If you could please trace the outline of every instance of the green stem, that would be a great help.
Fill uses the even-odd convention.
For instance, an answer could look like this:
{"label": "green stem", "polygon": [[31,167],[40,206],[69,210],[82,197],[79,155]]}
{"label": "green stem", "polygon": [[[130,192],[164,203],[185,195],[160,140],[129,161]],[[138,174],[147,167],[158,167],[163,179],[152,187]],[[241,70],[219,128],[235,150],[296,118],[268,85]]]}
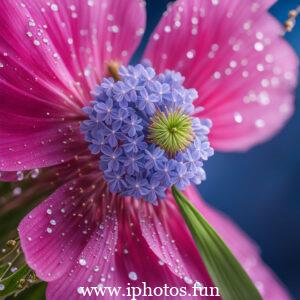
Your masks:
{"label": "green stem", "polygon": [[172,192],[177,204],[195,242],[202,260],[204,263],[210,276],[216,287],[218,287],[223,300],[263,300],[250,278],[221,238],[205,219],[184,195],[174,186],[172,186]]}

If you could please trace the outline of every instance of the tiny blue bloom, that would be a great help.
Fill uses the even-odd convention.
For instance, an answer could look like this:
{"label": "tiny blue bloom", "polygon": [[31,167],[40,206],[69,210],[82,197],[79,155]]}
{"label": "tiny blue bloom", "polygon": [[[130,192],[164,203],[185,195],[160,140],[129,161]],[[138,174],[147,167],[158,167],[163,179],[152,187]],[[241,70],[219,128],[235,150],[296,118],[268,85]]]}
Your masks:
{"label": "tiny blue bloom", "polygon": [[[203,166],[204,162],[214,153],[207,138],[212,124],[210,120],[195,117],[196,112],[193,103],[198,97],[197,90],[184,88],[184,77],[179,73],[168,70],[158,75],[148,62],[134,66],[121,66],[118,71],[120,79],[116,81],[112,78],[104,78],[101,83],[94,90],[92,94],[94,98],[88,107],[82,108],[88,119],[81,122],[80,129],[89,145],[91,153],[99,156],[99,166],[110,191],[120,195],[133,197],[137,199],[143,199],[153,204],[165,198],[166,192],[172,185],[176,185],[180,190],[192,183],[198,184],[207,178]],[[191,130],[188,134],[192,139],[172,155],[160,144],[150,139],[149,132],[157,114],[165,114],[166,118],[170,117],[167,124],[172,124],[171,113],[176,111],[188,118]],[[167,134],[174,129],[168,127],[166,131],[164,126],[158,128],[158,134],[162,142]]]}

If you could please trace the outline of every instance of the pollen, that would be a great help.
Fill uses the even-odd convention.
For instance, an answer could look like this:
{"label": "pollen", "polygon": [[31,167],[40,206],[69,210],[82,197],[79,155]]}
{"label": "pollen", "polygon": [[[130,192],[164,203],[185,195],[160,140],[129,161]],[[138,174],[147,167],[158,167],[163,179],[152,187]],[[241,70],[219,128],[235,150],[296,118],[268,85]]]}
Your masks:
{"label": "pollen", "polygon": [[192,126],[192,118],[186,114],[179,110],[172,112],[164,112],[158,111],[151,120],[151,123],[149,129],[149,137],[150,141],[166,151],[172,158],[176,153],[184,151],[193,142],[194,138],[194,134]]}

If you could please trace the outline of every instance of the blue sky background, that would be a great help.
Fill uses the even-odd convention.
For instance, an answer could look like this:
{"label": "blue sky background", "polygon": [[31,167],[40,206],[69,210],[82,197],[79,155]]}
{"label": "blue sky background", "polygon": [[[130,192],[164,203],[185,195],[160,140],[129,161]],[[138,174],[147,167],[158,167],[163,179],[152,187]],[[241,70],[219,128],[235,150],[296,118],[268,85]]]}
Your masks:
{"label": "blue sky background", "polygon": [[[296,300],[300,298],[300,183],[300,110],[297,103],[300,98],[300,87],[297,88],[296,113],[285,128],[272,140],[245,153],[235,153],[231,154],[217,153],[208,163],[206,167],[209,179],[198,187],[205,200],[228,215],[246,232],[257,242],[261,249],[263,258],[273,269],[287,286]],[[141,53],[151,32],[159,20],[169,1],[163,0],[147,0],[148,20],[146,35],[142,47],[138,50],[138,55]],[[287,17],[288,11],[300,4],[300,0],[279,0],[271,10],[274,15],[283,22]],[[293,32],[285,36],[300,55],[300,18],[298,24]]]}

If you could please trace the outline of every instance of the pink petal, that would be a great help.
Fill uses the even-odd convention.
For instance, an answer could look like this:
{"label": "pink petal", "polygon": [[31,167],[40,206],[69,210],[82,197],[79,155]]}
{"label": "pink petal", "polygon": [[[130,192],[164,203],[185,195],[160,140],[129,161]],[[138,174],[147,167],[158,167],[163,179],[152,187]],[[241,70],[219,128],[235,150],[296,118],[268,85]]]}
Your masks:
{"label": "pink petal", "polygon": [[184,224],[177,208],[170,195],[169,199],[162,203],[157,208],[147,204],[143,205],[139,208],[139,217],[142,234],[149,246],[162,262],[168,266],[171,272],[182,278],[187,282],[192,282],[199,281],[204,286],[213,286],[211,280],[195,246],[194,242],[192,238]]}
{"label": "pink petal", "polygon": [[[75,180],[63,186],[27,216],[21,223],[19,227],[21,243],[27,262],[40,278],[49,282],[47,293],[48,299],[81,299],[78,288],[102,285],[106,286],[127,288],[128,284],[141,287],[143,282],[152,288],[166,284],[170,286],[186,286],[188,291],[195,281],[199,281],[205,286],[213,286],[205,267],[171,195],[159,206],[154,208],[151,204],[131,199],[123,199],[105,192],[105,185],[99,181],[95,184],[98,188],[94,189],[95,177],[89,168],[79,180]],[[265,299],[280,300],[289,299],[288,295],[271,272],[260,259],[257,249],[242,232],[238,229],[226,218],[205,205],[199,197],[195,189],[191,187],[186,191],[187,195],[219,233],[232,250],[258,287]]]}
{"label": "pink petal", "polygon": [[13,182],[18,180],[18,176],[17,172],[0,172],[0,181],[5,182]]}
{"label": "pink petal", "polygon": [[[199,107],[198,117],[209,118],[213,121],[213,128],[210,138],[213,145],[217,150],[245,150],[271,137],[282,127],[293,112],[294,102],[293,92],[296,83],[298,60],[294,52],[280,36],[283,28],[265,11],[274,1],[209,1],[202,0],[196,1],[179,0],[166,13],[152,36],[144,57],[151,60],[156,70],[160,72],[166,69],[178,70],[186,77],[186,86],[196,88],[199,93],[199,99],[194,103]],[[199,108],[204,107],[204,112]]]}
{"label": "pink petal", "polygon": [[[103,284],[107,280],[107,276],[113,276],[114,254],[115,256],[114,250],[116,246],[118,235],[118,226],[117,219],[115,214],[111,214],[106,216],[102,223],[96,228],[80,254],[77,260],[73,262],[72,270],[62,279],[53,282],[48,285],[47,294],[47,299],[55,300],[66,299],[79,299],[85,297],[80,297],[80,287],[89,286],[96,286],[101,283],[101,275]],[[95,294],[94,297],[88,297],[91,299],[98,299]]]}
{"label": "pink petal", "polygon": [[86,150],[86,145],[80,132],[79,127],[79,123],[69,120],[66,117],[63,122],[59,119],[52,119],[51,115],[47,118],[34,118],[17,115],[9,113],[3,112],[0,122],[0,171],[18,171],[50,166],[60,164],[73,158],[77,155]]}
{"label": "pink petal", "polygon": [[[147,286],[152,288],[162,286],[167,283],[170,287],[186,286],[187,283],[172,273],[169,267],[154,254],[147,243],[143,238],[140,229],[137,214],[138,205],[134,200],[117,198],[112,197],[109,201],[111,210],[100,225],[96,228],[85,248],[78,258],[78,262],[72,267],[71,271],[62,278],[50,283],[47,290],[47,297],[52,300],[61,299],[85,299],[77,292],[80,291],[80,287],[96,287],[100,285],[110,287],[122,287],[123,294],[129,283],[133,286],[137,286],[142,287],[142,282],[146,282]],[[114,298],[108,295],[101,299],[120,299],[120,295]],[[95,300],[99,298],[94,294],[90,299]],[[163,296],[158,299],[169,299]],[[147,299],[142,296],[137,299]],[[184,299],[193,299],[186,296]]]}
{"label": "pink petal", "polygon": [[66,0],[51,3],[46,0],[25,0],[21,2],[14,0],[10,1],[2,1],[0,5],[0,17],[2,21],[0,29],[0,61],[1,65],[0,76],[0,95],[2,100],[3,87],[5,97],[9,92],[14,93],[14,86],[24,94],[30,94],[28,102],[41,99],[52,104],[75,110],[90,100],[90,92],[106,73],[106,63],[111,60],[116,60],[122,63],[127,63],[140,41],[145,25],[145,11],[144,6],[140,0],[122,1],[107,1],[101,0],[87,1],[75,0],[71,2]]}
{"label": "pink petal", "polygon": [[22,247],[27,263],[35,270],[38,277],[46,281],[52,281],[64,275],[72,266],[77,260],[78,256],[84,248],[93,233],[95,226],[95,215],[96,211],[90,197],[94,193],[91,187],[89,178],[69,182],[60,188],[46,200],[41,203],[38,207],[31,211],[29,215],[23,219],[18,228]]}
{"label": "pink petal", "polygon": [[78,124],[73,122],[82,119],[81,107],[91,100],[90,92],[106,73],[107,68],[106,63],[111,60],[115,60],[121,63],[127,63],[140,41],[145,23],[145,8],[140,0],[122,1],[110,1],[106,2],[101,0],[87,1],[76,0],[71,3],[67,1],[61,1],[57,4],[44,0],[26,0],[21,2],[13,0],[0,2],[0,17],[2,21],[0,27],[0,96],[1,100],[0,111],[1,115],[0,126],[0,170],[7,171],[14,171],[55,165],[71,159],[82,151],[83,138],[78,129]]}

